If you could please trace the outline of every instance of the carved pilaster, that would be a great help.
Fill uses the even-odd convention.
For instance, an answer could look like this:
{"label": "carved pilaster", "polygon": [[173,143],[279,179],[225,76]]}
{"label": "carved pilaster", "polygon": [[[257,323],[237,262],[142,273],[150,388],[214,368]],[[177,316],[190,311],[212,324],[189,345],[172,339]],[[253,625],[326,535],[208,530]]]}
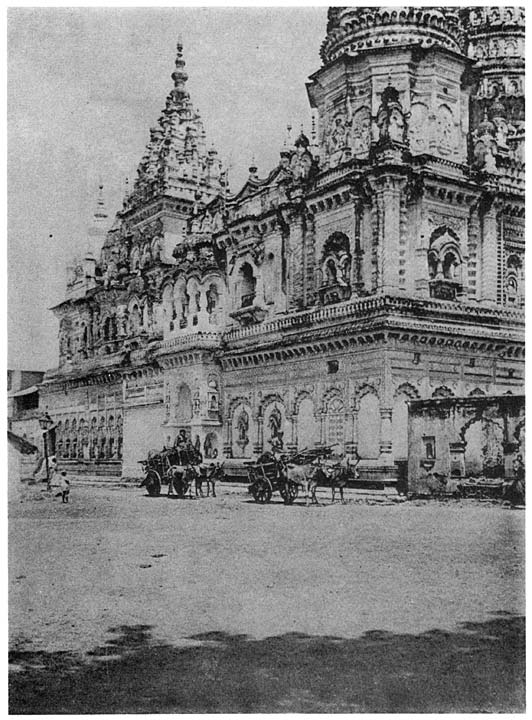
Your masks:
{"label": "carved pilaster", "polygon": [[499,236],[499,203],[495,202],[492,196],[486,195],[480,205],[481,225],[481,269],[480,276],[481,280],[480,285],[480,300],[496,303],[497,297],[498,246]]}
{"label": "carved pilaster", "polygon": [[399,287],[399,258],[401,222],[401,194],[406,184],[406,178],[401,174],[394,174],[390,173],[374,179],[373,183],[377,207],[377,236],[374,240],[377,245],[376,249],[377,269],[377,290],[384,293],[392,292]]}
{"label": "carved pilaster", "polygon": [[380,444],[380,462],[391,464],[392,462],[392,420],[393,408],[380,408],[381,423]]}
{"label": "carved pilaster", "polygon": [[320,445],[325,445],[326,441],[326,413],[322,411],[319,415],[320,429]]}
{"label": "carved pilaster", "polygon": [[264,439],[264,420],[262,416],[258,416],[256,419],[257,427],[257,437],[256,442],[253,449],[255,454],[259,455],[263,453]]}
{"label": "carved pilaster", "polygon": [[356,431],[358,420],[358,411],[353,409],[346,415],[346,436],[345,449],[347,454],[354,455],[358,453],[358,443]]}
{"label": "carved pilaster", "polygon": [[228,416],[226,424],[226,436],[223,451],[224,456],[227,458],[232,458],[232,416]]}

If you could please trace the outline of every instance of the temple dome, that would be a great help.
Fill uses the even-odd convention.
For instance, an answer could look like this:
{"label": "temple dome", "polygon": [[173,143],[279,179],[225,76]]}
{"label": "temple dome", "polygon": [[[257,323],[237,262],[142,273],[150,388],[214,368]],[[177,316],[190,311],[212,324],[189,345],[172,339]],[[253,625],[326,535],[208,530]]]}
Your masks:
{"label": "temple dome", "polygon": [[328,16],[327,35],[321,47],[321,56],[324,63],[332,61],[344,54],[353,55],[365,50],[385,47],[415,44],[425,48],[439,46],[461,53],[463,33],[460,28],[457,9],[433,7],[416,8],[395,6],[391,7],[333,7],[329,9]]}

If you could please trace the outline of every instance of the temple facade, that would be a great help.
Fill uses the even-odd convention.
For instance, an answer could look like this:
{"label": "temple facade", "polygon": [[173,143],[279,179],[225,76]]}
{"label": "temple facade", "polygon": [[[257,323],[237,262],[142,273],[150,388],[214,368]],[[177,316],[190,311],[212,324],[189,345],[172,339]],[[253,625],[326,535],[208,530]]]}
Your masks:
{"label": "temple facade", "polygon": [[54,309],[59,322],[59,366],[45,374],[41,401],[57,424],[57,452],[63,462],[88,471],[136,476],[148,451],[173,442],[182,429],[207,457],[253,458],[280,441],[288,451],[324,444],[360,457],[360,473],[367,478],[398,475],[406,468],[408,400],[522,393],[524,367],[524,12],[517,8],[423,8],[333,7],[329,11],[320,67],[306,83],[313,118],[312,129],[288,134],[277,166],[264,178],[252,164],[247,182],[236,195],[229,192],[224,170],[189,96],[182,47],[178,43],[172,89],[140,163],[136,179],[109,231],[104,232],[106,213],[100,201],[85,257],[72,265],[65,300]]}

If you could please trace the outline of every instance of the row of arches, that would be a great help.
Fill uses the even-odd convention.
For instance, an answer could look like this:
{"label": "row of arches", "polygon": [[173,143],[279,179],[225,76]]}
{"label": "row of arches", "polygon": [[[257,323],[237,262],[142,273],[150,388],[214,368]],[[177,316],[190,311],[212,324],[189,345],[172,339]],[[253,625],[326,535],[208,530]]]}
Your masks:
{"label": "row of arches", "polygon": [[147,297],[137,297],[136,295],[131,297],[127,305],[120,305],[111,309],[97,309],[78,320],[72,321],[68,318],[63,318],[60,324],[59,334],[60,340],[60,357],[64,359],[76,357],[83,359],[93,356],[100,345],[102,354],[113,352],[116,342],[127,337],[137,336],[143,332],[151,332],[155,322],[153,302]]}
{"label": "row of arches", "polygon": [[224,320],[225,288],[222,278],[216,275],[211,275],[201,279],[194,276],[187,279],[183,277],[178,278],[174,283],[168,283],[164,286],[162,294],[162,309],[164,332],[168,334],[178,330],[184,330],[198,326],[222,326]]}
{"label": "row of arches", "polygon": [[[280,442],[283,448],[295,451],[319,445],[336,446],[335,452],[357,452],[362,460],[377,460],[382,453],[391,452],[395,461],[405,461],[408,455],[408,402],[420,398],[419,391],[410,383],[404,383],[396,389],[391,407],[384,407],[375,388],[370,385],[361,386],[353,404],[348,404],[338,390],[332,390],[319,402],[309,393],[305,392],[299,395],[292,407],[287,411],[286,404],[280,396],[275,395],[265,399],[262,406],[254,411],[248,401],[236,398],[229,406],[226,430],[226,449],[234,458],[247,457],[269,450]],[[445,384],[432,390],[431,397],[436,398],[454,397],[454,391]],[[472,397],[486,394],[483,389],[476,387],[467,394]]]}
{"label": "row of arches", "polygon": [[103,415],[99,417],[93,416],[89,421],[84,418],[67,417],[58,421],[56,428],[56,454],[59,459],[65,459],[93,461],[100,460],[120,460],[122,456],[123,434],[123,423],[121,415],[117,413],[116,417],[111,414],[107,418]]}
{"label": "row of arches", "polygon": [[412,398],[412,392],[405,390],[398,393],[391,410],[392,430],[390,435],[386,422],[390,417],[390,410],[382,408],[377,392],[371,389],[363,393],[354,408],[348,406],[340,394],[335,393],[319,405],[311,395],[301,397],[289,415],[282,399],[277,398],[256,414],[249,403],[243,400],[231,408],[227,426],[227,448],[234,457],[248,457],[280,445],[285,449],[300,450],[318,445],[335,446],[335,452],[353,452],[355,448],[362,460],[377,460],[390,443],[396,460],[407,458],[407,401]]}

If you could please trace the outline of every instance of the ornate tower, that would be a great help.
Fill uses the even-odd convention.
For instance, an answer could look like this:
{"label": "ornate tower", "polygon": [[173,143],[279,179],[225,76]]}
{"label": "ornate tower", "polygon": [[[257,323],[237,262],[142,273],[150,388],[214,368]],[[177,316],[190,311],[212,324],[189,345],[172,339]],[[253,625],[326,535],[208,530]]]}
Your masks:
{"label": "ornate tower", "polygon": [[[521,163],[524,159],[524,108],[525,104],[524,89],[524,9],[512,7],[481,7],[460,9],[461,20],[465,31],[465,53],[474,60],[478,76],[478,84],[471,103],[471,120],[473,160],[476,166],[482,168],[487,162],[502,168],[508,167],[510,159]],[[491,159],[496,157],[496,163]]]}
{"label": "ornate tower", "polygon": [[[313,75],[307,87],[311,104],[318,114],[321,165],[331,170],[349,163],[364,176],[365,192],[358,187],[358,200],[371,208],[372,244],[364,249],[364,254],[371,257],[370,279],[366,271],[365,291],[373,293],[444,294],[449,297],[463,291],[463,283],[457,279],[444,287],[439,281],[443,274],[434,270],[432,278],[427,274],[427,255],[431,238],[425,231],[416,236],[408,229],[427,224],[427,204],[421,197],[422,175],[428,171],[452,182],[463,180],[467,177],[470,79],[471,61],[462,53],[463,37],[457,10],[450,8],[418,8],[336,7],[330,9],[327,35],[320,50],[324,66]],[[467,253],[464,234],[461,263]],[[438,225],[449,227],[444,218]]]}
{"label": "ornate tower", "polygon": [[350,158],[368,160],[371,145],[383,137],[379,116],[385,88],[395,89],[395,112],[391,113],[391,133],[408,143],[413,155],[428,153],[457,162],[465,162],[467,155],[467,130],[468,96],[462,87],[463,73],[468,64],[461,51],[462,34],[457,11],[444,8],[389,8],[368,7],[346,8],[334,7],[329,10],[327,35],[322,45],[321,54],[324,65],[311,79],[308,88],[311,105],[318,112],[322,161],[332,167]]}

